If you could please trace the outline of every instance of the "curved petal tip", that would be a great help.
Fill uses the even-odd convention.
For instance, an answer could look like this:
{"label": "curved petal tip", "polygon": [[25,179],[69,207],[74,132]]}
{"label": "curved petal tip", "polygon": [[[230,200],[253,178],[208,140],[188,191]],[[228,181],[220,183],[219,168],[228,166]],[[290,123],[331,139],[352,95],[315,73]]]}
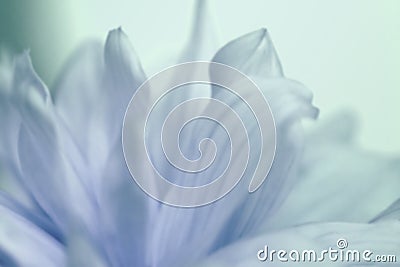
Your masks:
{"label": "curved petal tip", "polygon": [[263,28],[244,35],[228,43],[217,52],[213,59],[213,61],[226,64],[236,68],[248,75],[267,77],[280,77],[284,76],[281,64],[267,29]]}
{"label": "curved petal tip", "polygon": [[145,74],[140,62],[139,58],[130,42],[128,37],[120,26],[118,28],[110,31],[108,35],[106,40],[104,54],[104,58],[107,70],[111,73],[115,79],[121,82],[129,84],[131,88],[136,88],[143,82],[145,78]]}

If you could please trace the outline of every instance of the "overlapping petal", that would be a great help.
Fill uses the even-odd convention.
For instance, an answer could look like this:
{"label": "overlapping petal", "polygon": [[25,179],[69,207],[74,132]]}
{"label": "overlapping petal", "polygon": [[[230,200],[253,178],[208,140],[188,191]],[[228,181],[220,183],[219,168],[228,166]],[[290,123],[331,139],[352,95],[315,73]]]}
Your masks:
{"label": "overlapping petal", "polygon": [[[304,85],[284,77],[280,61],[267,30],[263,29],[249,33],[228,43],[215,54],[213,61],[232,66],[251,78],[260,88],[274,115],[277,138],[275,160],[265,182],[256,192],[249,194],[248,189],[261,149],[273,149],[272,144],[261,144],[257,124],[248,107],[237,97],[215,88],[194,87],[180,93],[160,108],[162,115],[177,103],[195,96],[211,96],[220,100],[238,112],[247,129],[251,147],[255,152],[250,155],[248,168],[241,181],[227,196],[212,204],[192,209],[181,208],[164,205],[150,198],[135,185],[124,162],[121,140],[121,130],[125,110],[131,97],[146,77],[138,57],[128,39],[120,28],[109,32],[104,48],[99,42],[91,42],[84,45],[72,56],[63,70],[52,95],[35,73],[27,53],[20,55],[6,67],[0,64],[0,118],[7,129],[0,132],[0,170],[8,175],[14,189],[0,195],[0,266],[190,266],[199,262],[203,266],[251,266],[259,264],[256,253],[267,244],[278,249],[322,249],[334,245],[338,238],[346,237],[352,246],[373,250],[377,253],[397,253],[400,244],[396,237],[400,234],[398,189],[398,160],[365,153],[349,143],[352,121],[331,122],[335,127],[322,126],[323,130],[305,139],[301,126],[302,118],[316,118],[318,111],[312,104],[312,94]],[[214,49],[214,39],[210,33],[206,1],[198,1],[195,30],[187,49],[178,61],[206,60]],[[198,135],[215,140],[222,152],[229,151],[229,143],[215,126],[205,126],[195,123],[182,143],[183,151],[197,151]],[[162,121],[158,118],[149,125],[150,132],[147,136],[152,159],[157,162],[162,159],[160,151],[154,149],[159,134],[154,131]],[[223,164],[218,165],[194,184],[199,183],[224,170]],[[171,177],[174,182],[183,183],[190,175],[182,174]],[[310,186],[318,187],[318,192],[308,196]],[[365,223],[327,223],[337,220]],[[249,99],[257,97],[250,92],[244,97]],[[349,200],[354,207],[349,213]],[[230,164],[236,164],[235,156]],[[169,164],[157,164],[163,168]],[[322,223],[305,224],[314,221]]]}
{"label": "overlapping petal", "polygon": [[[107,255],[110,262],[115,265],[129,266],[134,265],[141,265],[141,256],[144,252],[142,243],[144,230],[145,207],[143,193],[134,185],[124,161],[122,150],[121,132],[124,113],[129,100],[137,88],[146,78],[138,59],[131,45],[124,32],[120,28],[110,32],[105,43],[104,51],[90,45],[81,49],[66,68],[65,73],[59,84],[59,94],[56,98],[56,108],[70,132],[76,133],[80,139],[76,142],[78,149],[74,150],[67,149],[65,154],[74,159],[81,176],[90,181],[90,186],[94,192],[95,196],[96,217],[101,220],[101,233],[98,241]],[[74,94],[79,94],[82,90],[86,92],[78,101],[74,101]],[[76,113],[70,113],[70,109],[77,109]],[[82,76],[82,72],[89,72],[87,76]],[[82,162],[75,160],[81,158]]]}
{"label": "overlapping petal", "polygon": [[63,246],[56,240],[30,221],[5,207],[0,205],[0,262],[2,266],[27,266],[32,267],[55,266],[66,266],[65,262],[66,258],[65,252]]}
{"label": "overlapping petal", "polygon": [[[312,95],[305,87],[298,83],[281,77],[274,78],[276,73],[281,73],[279,61],[267,64],[270,68],[264,68],[262,72],[255,71],[245,66],[252,66],[256,69],[265,65],[265,60],[278,60],[269,39],[265,37],[265,30],[261,30],[263,37],[267,43],[256,50],[256,55],[250,54],[238,55],[236,48],[243,46],[257,46],[260,40],[251,34],[239,38],[220,50],[214,60],[229,65],[233,65],[248,75],[253,76],[265,96],[271,104],[272,111],[275,117],[278,135],[276,159],[264,185],[256,192],[249,196],[248,185],[257,161],[250,157],[250,169],[235,189],[222,199],[210,205],[194,209],[183,209],[162,205],[151,220],[153,225],[148,249],[156,247],[158,258],[153,254],[148,256],[148,264],[153,265],[175,266],[192,262],[203,257],[212,251],[255,232],[274,211],[282,200],[286,197],[296,170],[296,161],[299,157],[302,146],[301,135],[298,126],[300,119],[307,117],[315,117],[317,113],[316,109],[311,105]],[[242,112],[245,108],[234,98],[216,93],[212,96],[219,99]],[[242,119],[246,124],[250,134],[250,139],[256,137],[256,122],[245,112]],[[223,137],[214,132],[215,128],[202,128],[203,135],[214,140]],[[215,140],[222,144],[218,151],[227,151],[228,147],[227,140]],[[184,174],[175,178],[178,182],[188,178]],[[216,173],[220,172],[224,165],[217,165]],[[260,141],[256,139],[252,145],[258,147]],[[199,134],[201,128],[197,128],[192,134]],[[220,56],[236,54],[231,63],[232,57]],[[166,240],[161,244],[159,240]]]}
{"label": "overlapping petal", "polygon": [[[348,250],[358,250],[361,254],[360,261],[347,261],[339,259],[339,253],[337,260],[330,260],[329,255],[325,255],[324,261],[316,262],[304,260],[293,262],[292,265],[305,266],[315,265],[324,266],[380,266],[385,263],[369,262],[363,261],[362,254],[365,250],[369,250],[374,253],[370,255],[372,261],[376,255],[396,255],[400,247],[400,243],[397,237],[400,233],[400,226],[399,222],[390,221],[385,223],[368,224],[346,223],[335,223],[337,222],[314,224],[307,224],[271,232],[241,241],[222,249],[199,264],[193,266],[218,267],[232,266],[237,267],[247,267],[267,265],[274,266],[286,266],[292,264],[288,254],[293,250],[299,251],[301,256],[304,250],[315,250],[318,260],[321,256],[321,252],[330,248],[340,250],[337,245],[338,239],[345,239],[348,245]],[[258,251],[264,249],[267,245],[270,253],[273,250],[284,250],[288,252],[284,257],[289,261],[280,261],[275,253],[274,260],[270,261],[270,254],[265,262],[260,261],[257,256]],[[397,263],[386,263],[392,265]]]}
{"label": "overlapping petal", "polygon": [[[144,207],[142,193],[135,187],[124,162],[122,151],[121,136],[122,121],[126,105],[134,91],[144,78],[144,74],[129,42],[121,29],[110,32],[104,51],[104,62],[102,49],[91,43],[78,50],[67,65],[56,90],[54,105],[49,92],[34,72],[28,54],[16,57],[13,67],[9,68],[11,80],[8,88],[2,88],[4,93],[2,109],[5,119],[16,124],[15,129],[9,125],[10,131],[3,131],[5,144],[4,154],[1,162],[8,167],[13,166],[4,159],[10,160],[15,166],[16,173],[21,179],[22,192],[12,191],[12,197],[18,200],[12,207],[22,214],[29,214],[17,194],[32,196],[32,201],[39,204],[38,213],[43,209],[44,217],[49,216],[51,225],[43,228],[43,232],[51,237],[55,235],[69,243],[69,237],[78,229],[88,237],[88,244],[94,247],[93,253],[104,253],[110,264],[128,266],[141,264],[144,215]],[[77,250],[70,255],[78,263],[84,255]],[[34,225],[41,222],[30,217]],[[15,139],[7,143],[7,137]],[[95,244],[101,244],[98,248]]]}
{"label": "overlapping petal", "polygon": [[320,221],[334,221],[339,219],[344,222],[367,222],[371,220],[379,213],[385,209],[399,197],[400,180],[399,157],[380,155],[379,153],[366,151],[360,147],[353,141],[357,123],[350,112],[342,112],[324,122],[323,121],[308,135],[300,170],[292,191],[279,212],[270,224],[281,227],[286,225]]}

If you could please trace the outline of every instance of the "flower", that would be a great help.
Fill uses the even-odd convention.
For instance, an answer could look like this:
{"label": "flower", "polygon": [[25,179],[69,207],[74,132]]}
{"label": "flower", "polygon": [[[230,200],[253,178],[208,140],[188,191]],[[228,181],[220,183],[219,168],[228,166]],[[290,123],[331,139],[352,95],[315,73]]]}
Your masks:
{"label": "flower", "polygon": [[[275,118],[277,134],[277,148],[274,163],[266,181],[255,193],[248,195],[247,188],[250,175],[246,174],[236,188],[225,197],[210,205],[188,209],[164,205],[150,198],[135,185],[125,164],[121,142],[121,131],[124,113],[130,98],[146,77],[140,62],[126,36],[120,28],[109,33],[104,47],[97,43],[87,43],[75,52],[64,69],[54,89],[50,92],[33,70],[28,52],[4,60],[0,68],[0,115],[2,127],[0,134],[0,160],[3,182],[0,198],[0,265],[5,266],[179,266],[254,266],[260,263],[256,253],[266,245],[279,249],[324,249],[335,244],[337,239],[345,237],[354,248],[371,250],[382,255],[399,252],[400,244],[398,237],[400,232],[398,190],[399,186],[398,163],[395,159],[361,151],[351,141],[353,122],[345,113],[309,135],[303,136],[300,121],[305,117],[316,118],[318,111],[312,104],[312,94],[304,85],[284,77],[281,65],[267,30],[263,29],[252,32],[230,42],[218,50],[212,60],[234,67],[249,76],[258,84],[269,103]],[[208,43],[205,2],[199,1],[196,31],[202,34],[200,39],[195,34],[180,60],[203,59],[203,44]],[[254,132],[255,124],[249,121],[250,137]],[[232,106],[239,105],[234,99],[224,99]],[[337,261],[338,265],[354,264]],[[250,159],[253,168],[257,161]]]}

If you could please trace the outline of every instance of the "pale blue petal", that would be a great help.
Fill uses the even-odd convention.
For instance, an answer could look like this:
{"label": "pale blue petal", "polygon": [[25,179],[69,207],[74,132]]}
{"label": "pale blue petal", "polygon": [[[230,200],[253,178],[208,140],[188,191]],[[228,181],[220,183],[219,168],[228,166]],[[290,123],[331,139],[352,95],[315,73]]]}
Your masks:
{"label": "pale blue petal", "polygon": [[129,100],[137,88],[146,78],[134,51],[122,30],[118,29],[109,32],[104,50],[98,43],[89,43],[79,49],[71,58],[63,71],[55,90],[55,104],[57,112],[65,124],[68,131],[77,145],[79,151],[69,151],[76,164],[81,160],[81,165],[76,167],[81,173],[95,179],[101,175],[111,150],[120,137],[123,116]]}
{"label": "pale blue petal", "polygon": [[119,28],[109,32],[105,45],[104,56],[107,74],[114,83],[110,85],[112,90],[115,94],[121,96],[120,100],[125,101],[125,105],[130,96],[132,96],[134,92],[146,78],[146,76],[144,72],[139,59],[135,51],[128,38],[121,28]]}
{"label": "pale blue petal", "polygon": [[123,117],[129,101],[135,91],[146,78],[137,56],[125,33],[120,28],[110,32],[106,41],[104,54],[105,60],[105,85],[112,93],[108,104],[111,110],[111,116],[107,117],[112,129],[109,137],[111,141],[108,154],[105,162],[101,168],[99,195],[100,214],[103,221],[103,245],[112,264],[116,266],[143,266],[143,261],[145,236],[146,218],[146,197],[134,182],[126,166],[123,155],[121,134]]}
{"label": "pale blue petal", "polygon": [[386,209],[373,219],[371,222],[384,221],[388,220],[392,220],[394,219],[400,221],[400,198],[392,204]]}
{"label": "pale blue petal", "polygon": [[211,11],[212,2],[208,0],[196,0],[194,6],[194,12],[195,12],[191,31],[191,35],[187,44],[183,51],[182,55],[178,63],[192,61],[205,60],[209,61],[215,53],[219,47],[218,37],[216,31],[217,26],[214,22],[214,17]]}
{"label": "pale blue petal", "polygon": [[[215,26],[213,22],[213,17],[210,11],[210,1],[206,0],[196,0],[194,4],[194,15],[191,34],[183,50],[179,55],[167,60],[170,65],[187,62],[203,60],[204,61],[210,61],[219,47],[217,34],[215,32]],[[160,166],[160,169],[164,168],[167,169],[171,166],[165,163],[164,158],[160,150],[159,133],[161,129],[161,125],[159,122],[164,120],[166,115],[175,107],[182,102],[189,99],[200,97],[209,97],[212,93],[209,85],[188,84],[180,87],[163,97],[163,102],[159,102],[158,106],[153,113],[153,117],[148,121],[148,135],[147,137],[149,150],[152,151],[152,160],[156,166]],[[191,146],[192,139],[182,143],[182,148]],[[194,134],[195,128],[190,128],[188,135]],[[177,76],[182,74],[176,73]],[[158,64],[158,72],[160,67]],[[169,67],[167,63],[166,67]]]}
{"label": "pale blue petal", "polygon": [[65,256],[63,246],[56,240],[41,229],[24,218],[8,209],[0,205],[0,263],[4,266],[22,266],[33,267],[56,266],[65,266]]}
{"label": "pale blue petal", "polygon": [[[53,95],[55,108],[61,122],[65,125],[66,131],[72,137],[74,144],[79,152],[67,151],[74,155],[68,155],[75,164],[82,161],[81,166],[75,166],[80,172],[88,165],[95,164],[100,160],[104,160],[108,143],[107,133],[106,132],[108,124],[105,117],[109,110],[103,108],[107,103],[109,96],[103,85],[104,80],[103,76],[104,72],[103,52],[101,44],[94,41],[83,45],[72,55],[63,69],[60,76],[57,80]],[[87,175],[89,179],[91,175]]]}
{"label": "pale blue petal", "polygon": [[353,142],[356,122],[351,113],[342,112],[318,126],[307,139],[299,176],[288,198],[270,223],[275,226],[282,227],[295,223],[301,223],[319,221],[329,221],[368,222],[390,205],[400,196],[399,190],[400,186],[400,171],[399,166],[400,158],[385,156],[375,152],[366,151]]}
{"label": "pale blue petal", "polygon": [[3,126],[0,132],[0,159],[3,161],[10,161],[6,163],[16,165],[16,136],[18,132],[20,121],[20,119],[17,112],[10,102],[11,100],[11,93],[14,81],[13,73],[15,66],[13,60],[9,58],[8,53],[6,58],[0,57],[0,118]]}
{"label": "pale blue petal", "polygon": [[12,102],[14,80],[15,60],[8,54],[4,52],[0,59],[0,118],[2,126],[0,133],[0,188],[9,193],[20,202],[33,210],[38,211],[38,209],[25,186],[21,182],[21,175],[19,166],[17,146],[18,142],[18,135],[21,122],[21,119],[18,111]]}
{"label": "pale blue petal", "polygon": [[[151,232],[148,238],[146,264],[157,266],[180,266],[199,259],[208,253],[238,239],[254,233],[276,210],[281,202],[287,195],[292,181],[295,177],[298,158],[302,147],[302,136],[298,121],[305,117],[315,117],[318,112],[311,104],[312,94],[302,85],[296,82],[279,77],[271,78],[270,72],[275,73],[276,62],[273,68],[264,70],[264,76],[258,76],[254,78],[269,102],[276,121],[278,141],[277,147],[276,160],[266,181],[260,189],[252,194],[247,193],[252,170],[257,162],[253,157],[251,160],[250,169],[236,188],[225,197],[211,205],[193,209],[175,208],[163,205],[151,215]],[[244,54],[244,58],[249,59],[241,70],[241,64],[236,64],[236,58],[242,56],[236,45],[223,48],[233,51],[220,51],[216,55],[229,55],[231,58],[224,58],[224,63],[230,65],[232,57],[233,64],[246,74],[259,75],[263,72],[254,72],[250,66],[262,66],[265,58]],[[197,149],[197,134],[201,134],[201,137],[209,137],[223,146],[218,147],[219,153],[226,154],[228,147],[227,140],[215,131],[215,126],[209,127],[199,127],[195,126],[189,142],[193,149]],[[228,104],[241,113],[242,119],[250,131],[250,135],[255,135],[256,123],[246,111],[236,98],[216,93],[214,97]],[[188,175],[174,176],[175,182],[181,182],[188,178]],[[217,164],[216,173],[225,166]],[[270,49],[271,45],[263,45],[260,49]],[[253,147],[260,147],[257,140],[253,142]],[[252,45],[256,47],[260,40],[256,38],[252,42],[258,43]],[[264,52],[255,51],[263,55],[270,53]],[[249,45],[247,35],[244,40]],[[208,179],[211,178],[203,175],[202,178]],[[157,254],[152,253],[155,249]],[[239,38],[237,43],[243,39]],[[250,95],[246,97],[257,97]]]}
{"label": "pale blue petal", "polygon": [[[244,236],[254,231],[264,223],[270,219],[289,193],[293,182],[297,177],[298,165],[303,146],[303,136],[301,127],[299,123],[302,118],[315,118],[319,112],[312,104],[312,93],[303,85],[297,82],[283,78],[279,60],[266,30],[261,30],[246,35],[235,40],[220,50],[214,59],[222,63],[235,66],[241,71],[250,76],[260,88],[269,104],[275,120],[277,135],[277,143],[274,163],[262,187],[256,192],[249,196],[245,194],[246,188],[252,173],[247,171],[244,177],[245,183],[238,184],[239,190],[232,192],[242,192],[240,198],[238,193],[235,197],[238,203],[236,208],[231,201],[232,207],[237,209],[233,216],[230,233],[231,238]],[[241,112],[247,129],[250,129],[249,139],[251,148],[256,149],[261,147],[260,141],[257,137],[257,126],[253,116],[246,109],[244,104],[233,97],[227,95],[222,91],[215,88],[213,92],[214,97],[229,104]],[[254,170],[257,163],[257,156],[250,156],[249,168]],[[241,47],[253,47],[258,43],[257,49],[244,52],[242,57]],[[264,149],[269,149],[267,144]]]}
{"label": "pale blue petal", "polygon": [[247,34],[226,44],[223,48],[219,50],[217,54],[214,56],[213,61],[226,64],[240,70],[250,76],[273,77],[283,77],[283,72],[282,67],[276,51],[267,30],[265,29],[261,29]]}
{"label": "pale blue petal", "polygon": [[[244,113],[243,118],[247,129],[250,129],[249,139],[251,148],[255,150],[255,154],[250,154],[249,169],[244,175],[243,180],[231,194],[226,197],[227,201],[224,208],[225,212],[231,209],[230,222],[229,227],[230,231],[225,236],[221,236],[221,240],[230,241],[253,233],[267,221],[274,217],[274,213],[279,209],[282,202],[288,195],[292,187],[293,181],[297,179],[297,175],[301,154],[303,147],[303,136],[300,121],[303,118],[315,118],[317,111],[311,104],[312,96],[303,94],[308,90],[303,86],[296,82],[279,78],[269,79],[253,78],[260,87],[269,103],[275,119],[277,134],[277,140],[275,158],[271,169],[262,187],[254,193],[249,195],[247,189],[254,170],[257,163],[257,148],[261,147],[260,141],[257,137],[257,126],[255,121],[248,113]],[[242,103],[237,102],[232,105],[238,110],[245,110]],[[229,98],[218,93],[214,96],[229,103]],[[215,214],[215,221],[220,218],[217,211]],[[273,149],[268,144],[264,144],[266,149]]]}
{"label": "pale blue petal", "polygon": [[[66,233],[69,223],[83,221],[84,224],[89,225],[93,222],[93,210],[92,195],[77,176],[63,154],[63,148],[59,136],[60,129],[55,118],[53,107],[48,91],[34,72],[28,55],[25,54],[16,58],[12,101],[17,108],[21,117],[21,125],[18,143],[18,153],[21,170],[21,179],[39,204],[59,227]],[[71,199],[78,201],[79,205],[71,204]]]}
{"label": "pale blue petal", "polygon": [[110,262],[117,266],[125,266],[140,265],[143,258],[144,222],[144,197],[133,181],[128,171],[123,158],[121,137],[122,121],[126,107],[132,95],[145,78],[141,65],[125,33],[120,29],[110,31],[105,44],[104,50],[94,44],[89,44],[78,51],[67,66],[60,80],[55,98],[56,108],[67,128],[73,137],[78,149],[70,149],[74,144],[68,145],[65,152],[79,175],[85,179],[85,184],[94,191],[95,205],[100,207],[95,215],[103,222],[95,228],[101,229],[97,237]]}
{"label": "pale blue petal", "polygon": [[103,172],[101,187],[99,194],[99,218],[101,219],[102,239],[101,244],[113,266],[144,266],[144,257],[146,248],[146,229],[151,225],[147,220],[147,200],[148,196],[135,184],[125,164],[121,147],[121,142],[115,144],[113,151],[111,151],[106,167]]}
{"label": "pale blue petal", "polygon": [[218,25],[215,21],[213,11],[214,2],[207,0],[193,0],[193,19],[189,30],[189,37],[183,36],[179,36],[171,43],[162,43],[162,45],[156,45],[154,51],[153,50],[154,57],[148,66],[146,66],[146,73],[151,76],[165,68],[181,63],[195,61],[210,61],[221,45],[219,41],[218,29]]}
{"label": "pale blue petal", "polygon": [[60,231],[60,230],[48,216],[41,210],[37,208],[34,211],[32,208],[28,208],[14,199],[14,195],[10,195],[1,191],[0,192],[0,206],[1,206],[11,211],[29,221],[37,227],[41,229],[56,240],[63,244],[64,240],[64,235]]}
{"label": "pale blue petal", "polygon": [[[270,252],[272,249],[279,250],[283,249],[287,251],[296,250],[301,252],[304,250],[315,250],[318,256],[322,250],[332,248],[338,250],[337,241],[344,238],[347,241],[349,250],[358,250],[362,252],[365,250],[371,250],[374,255],[398,255],[400,244],[398,237],[400,233],[400,222],[389,221],[385,223],[373,224],[329,223],[313,224],[305,225],[283,229],[280,231],[266,233],[262,235],[238,242],[220,250],[199,264],[194,264],[194,266],[210,267],[241,267],[264,266],[290,266],[292,262],[281,262],[277,259],[275,253],[275,259],[272,263],[268,261],[260,262],[257,257],[257,252],[262,249],[267,245]],[[325,266],[378,266],[378,263],[368,262],[344,262],[340,261],[332,262],[326,257],[325,261],[316,263],[304,262],[295,262],[291,265],[308,266],[312,265]],[[397,266],[391,262],[390,266]]]}
{"label": "pale blue petal", "polygon": [[[101,235],[98,240],[101,244],[101,248],[110,264],[116,266],[138,266],[143,265],[145,216],[145,198],[143,194],[134,183],[125,164],[122,152],[121,132],[123,115],[129,100],[137,88],[145,80],[145,75],[133,48],[124,32],[120,29],[110,31],[105,44],[103,71],[92,77],[103,82],[96,88],[87,88],[93,97],[83,104],[82,109],[87,109],[89,113],[95,110],[96,114],[87,114],[95,117],[90,132],[83,132],[82,135],[87,135],[89,148],[94,148],[86,156],[90,162],[81,173],[87,173],[93,181],[92,186],[96,192],[96,199],[99,206],[97,216],[102,222],[101,226],[97,226],[101,229]],[[103,64],[96,59],[98,55],[87,59],[93,68],[98,64]],[[97,134],[99,131],[104,133],[101,137]],[[89,123],[94,119],[88,116]],[[78,72],[75,80],[80,78]],[[94,86],[95,82],[88,86]],[[79,65],[79,60],[75,63]],[[99,151],[99,146],[103,148]],[[77,260],[81,260],[78,256]]]}
{"label": "pale blue petal", "polygon": [[[18,148],[18,163],[20,160],[21,177],[34,198],[67,237],[71,234],[71,229],[76,227],[91,238],[90,245],[101,244],[94,251],[100,251],[110,264],[117,266],[142,265],[144,225],[145,214],[142,194],[134,184],[125,165],[122,153],[121,132],[123,115],[128,101],[136,88],[144,78],[144,73],[137,73],[134,53],[122,31],[116,30],[109,34],[104,52],[105,64],[101,59],[104,53],[96,54],[96,45],[90,44],[78,51],[66,68],[65,75],[59,80],[55,100],[58,106],[54,107],[47,89],[33,71],[28,55],[17,58],[14,76],[12,106],[20,118]],[[71,259],[74,263],[83,260],[71,252]],[[41,225],[39,221],[29,217],[32,221]],[[17,209],[21,214],[25,214],[25,210]]]}
{"label": "pale blue petal", "polygon": [[[103,130],[99,127],[108,127],[105,129],[109,142],[107,150],[113,150],[116,142],[121,143],[121,135],[122,123],[125,112],[130,99],[138,88],[144,81],[146,77],[138,57],[131,44],[128,38],[121,28],[109,31],[104,49],[104,55],[105,67],[102,88],[98,89],[96,95],[103,99],[97,103],[102,111],[102,117],[108,125],[97,124],[98,130]],[[97,77],[100,79],[103,77]]]}
{"label": "pale blue petal", "polygon": [[101,248],[103,244],[100,243],[93,240],[86,230],[81,228],[74,228],[69,234],[67,238],[67,245],[65,251],[67,262],[66,266],[70,267],[83,266],[94,266],[98,267],[117,266],[128,266],[126,265],[115,265],[107,261],[107,253]]}

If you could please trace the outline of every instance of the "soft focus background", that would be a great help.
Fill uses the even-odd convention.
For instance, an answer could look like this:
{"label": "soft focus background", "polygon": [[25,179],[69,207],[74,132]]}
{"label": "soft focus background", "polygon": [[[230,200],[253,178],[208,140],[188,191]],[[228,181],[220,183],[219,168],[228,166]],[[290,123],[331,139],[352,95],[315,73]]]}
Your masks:
{"label": "soft focus background", "polygon": [[[315,93],[315,103],[321,110],[322,118],[335,111],[347,108],[354,110],[360,119],[360,143],[366,148],[392,153],[400,151],[400,125],[399,120],[400,102],[400,0],[345,0],[325,1],[315,0],[293,1],[285,0],[277,1],[255,0],[244,1],[216,0],[212,4],[216,27],[221,45],[232,39],[261,27],[268,28],[282,61],[286,76],[296,79],[306,84]],[[60,67],[66,58],[79,43],[88,38],[99,38],[104,40],[108,30],[121,25],[129,36],[145,67],[169,56],[168,49],[176,51],[184,45],[190,31],[193,17],[194,1],[180,0],[158,1],[153,0],[141,1],[109,1],[93,0],[83,1],[73,0],[69,1],[37,0],[33,1],[13,0],[0,0],[0,43],[15,51],[30,48],[35,67],[45,82],[51,86]]]}

